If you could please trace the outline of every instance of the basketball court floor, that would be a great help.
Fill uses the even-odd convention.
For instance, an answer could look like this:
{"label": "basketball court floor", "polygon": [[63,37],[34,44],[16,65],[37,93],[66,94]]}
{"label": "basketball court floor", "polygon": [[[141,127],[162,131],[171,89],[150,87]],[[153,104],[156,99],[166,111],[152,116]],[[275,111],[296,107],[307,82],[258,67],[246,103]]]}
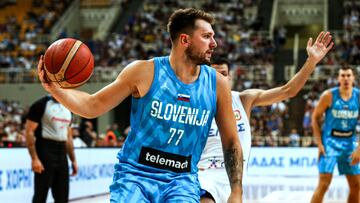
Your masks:
{"label": "basketball court floor", "polygon": [[[248,178],[248,184],[244,186],[244,203],[309,203],[313,192],[317,184],[318,180],[316,176],[308,177],[309,176],[302,177],[268,176],[260,177],[262,176],[253,176]],[[346,202],[348,191],[348,186],[344,176],[335,176],[325,198],[324,203],[341,203]],[[109,194],[105,194],[99,196],[69,201],[73,203],[92,203],[109,202]]]}

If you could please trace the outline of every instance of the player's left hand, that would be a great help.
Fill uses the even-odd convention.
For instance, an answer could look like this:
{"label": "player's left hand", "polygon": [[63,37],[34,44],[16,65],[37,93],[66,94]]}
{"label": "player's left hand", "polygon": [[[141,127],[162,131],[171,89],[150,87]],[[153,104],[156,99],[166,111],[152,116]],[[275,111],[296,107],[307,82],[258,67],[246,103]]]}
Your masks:
{"label": "player's left hand", "polygon": [[360,159],[360,151],[359,149],[355,149],[357,150],[353,151],[350,157],[351,159],[351,165],[355,165],[359,163]]}
{"label": "player's left hand", "polygon": [[306,51],[307,49],[308,58],[315,64],[316,64],[322,60],[322,59],[328,52],[333,46],[333,42],[331,41],[332,37],[330,34],[330,32],[326,32],[322,31],[317,37],[317,38],[313,45],[313,39],[311,38],[310,37],[307,43],[307,46]]}

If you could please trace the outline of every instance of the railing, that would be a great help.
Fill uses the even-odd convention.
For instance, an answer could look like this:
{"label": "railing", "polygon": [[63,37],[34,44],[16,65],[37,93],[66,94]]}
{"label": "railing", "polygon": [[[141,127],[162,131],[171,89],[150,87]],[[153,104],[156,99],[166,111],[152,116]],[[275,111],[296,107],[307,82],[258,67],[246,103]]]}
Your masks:
{"label": "railing", "polygon": [[[37,75],[37,70],[35,69],[26,70],[20,66],[16,68],[12,68],[0,69],[0,83],[34,83],[38,82]],[[246,78],[251,80],[258,79],[269,82],[273,81],[273,65],[257,65],[247,66],[239,65],[235,64],[233,71],[235,75],[238,68],[242,69],[245,73]],[[121,71],[122,71],[123,67],[99,67],[95,67],[93,74],[89,81],[90,82],[110,82],[114,80]],[[316,67],[316,68],[311,76],[310,75],[309,81],[324,80],[328,78],[336,78],[338,69],[342,66],[340,65],[320,65]],[[290,66],[286,66],[284,72],[285,80],[290,80],[296,73],[297,66],[293,65],[288,65]],[[360,65],[353,65],[357,75],[360,75]]]}
{"label": "railing", "polygon": [[[34,83],[38,82],[37,75],[37,70],[33,69],[27,70],[21,67],[15,67],[17,68],[11,67],[13,68],[0,69],[0,83]],[[235,75],[238,68],[243,70],[246,78],[250,80],[259,80],[266,81],[270,83],[273,81],[273,65],[259,65],[245,66],[238,64],[234,64],[235,68],[233,70]],[[103,67],[97,66],[94,70],[93,74],[88,82],[110,82],[114,80],[122,70],[124,67]]]}
{"label": "railing", "polygon": [[[314,81],[325,80],[331,78],[336,78],[337,76],[338,71],[341,66],[342,65],[320,65],[318,66],[317,66],[311,76],[310,75],[309,81]],[[285,79],[288,80],[292,78],[296,73],[296,68],[294,65],[290,65],[285,67]],[[356,75],[359,75],[360,73],[360,65],[351,65],[353,66],[355,71],[356,71]]]}
{"label": "railing", "polygon": [[78,13],[79,13],[79,7],[80,3],[79,0],[74,0],[69,7],[61,17],[52,28],[51,31],[51,41],[55,41],[60,32],[61,32],[69,20],[71,20],[72,17]]}
{"label": "railing", "polygon": [[[38,81],[37,70],[35,69],[26,70],[22,68],[9,68],[7,69],[0,69],[0,83],[37,83]],[[104,67],[95,67],[93,74],[89,80],[88,82],[109,82],[114,80],[120,72],[121,72],[122,68]]]}

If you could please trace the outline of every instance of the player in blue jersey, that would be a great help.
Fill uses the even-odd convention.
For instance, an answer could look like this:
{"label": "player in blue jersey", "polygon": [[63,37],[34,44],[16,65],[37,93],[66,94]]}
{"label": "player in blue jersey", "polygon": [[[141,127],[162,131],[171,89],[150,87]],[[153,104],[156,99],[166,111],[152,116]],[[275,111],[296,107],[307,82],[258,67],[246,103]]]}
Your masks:
{"label": "player in blue jersey", "polygon": [[[250,156],[251,146],[251,129],[249,121],[252,108],[258,106],[266,106],[295,96],[302,88],[312,72],[313,72],[316,66],[334,45],[331,41],[332,37],[329,32],[321,32],[313,43],[312,37],[308,41],[306,49],[308,54],[308,58],[303,66],[295,76],[284,85],[274,88],[266,90],[256,89],[248,89],[240,92],[232,91],[232,104],[233,112],[235,116],[238,128],[238,134],[243,151],[244,162],[243,179],[246,185],[246,167]],[[226,172],[223,166],[223,159],[222,150],[219,133],[215,122],[213,122],[209,134],[209,136],[199,163],[199,179],[202,191],[201,198],[201,203],[225,203],[230,193],[230,185],[226,177]],[[212,66],[217,71],[227,77],[229,82],[231,82],[231,77],[229,73],[230,66],[226,60],[217,58],[212,61]]]}
{"label": "player in blue jersey", "polygon": [[214,33],[212,26],[214,19],[210,14],[192,8],[176,10],[169,18],[168,27],[172,43],[172,48],[169,56],[159,57],[149,60],[142,60],[136,61],[127,66],[119,75],[115,81],[92,95],[78,90],[60,88],[56,84],[46,81],[44,77],[43,62],[41,57],[38,67],[39,77],[45,89],[74,113],[87,118],[93,118],[99,116],[115,107],[128,96],[132,95],[131,130],[118,156],[119,162],[116,166],[112,185],[110,186],[111,202],[200,202],[200,188],[197,176],[197,164],[205,144],[212,120],[215,117],[221,133],[224,152],[224,160],[231,186],[231,194],[228,202],[242,202],[242,152],[237,133],[235,119],[232,112],[230,88],[226,79],[209,66],[212,54],[217,45],[214,39]]}
{"label": "player in blue jersey", "polygon": [[[348,198],[348,203],[359,202],[360,169],[358,164],[360,159],[360,148],[356,146],[356,132],[355,130],[359,113],[359,89],[353,87],[355,78],[353,69],[348,66],[343,66],[338,73],[338,80],[339,86],[327,90],[322,94],[318,103],[314,110],[312,117],[312,128],[318,145],[319,157],[318,167],[320,175],[318,185],[313,195],[311,202],[316,203],[322,202],[325,194],[331,182],[334,169],[337,165],[340,174],[345,174],[349,185],[350,190]],[[320,122],[324,115],[324,122],[321,129]]]}

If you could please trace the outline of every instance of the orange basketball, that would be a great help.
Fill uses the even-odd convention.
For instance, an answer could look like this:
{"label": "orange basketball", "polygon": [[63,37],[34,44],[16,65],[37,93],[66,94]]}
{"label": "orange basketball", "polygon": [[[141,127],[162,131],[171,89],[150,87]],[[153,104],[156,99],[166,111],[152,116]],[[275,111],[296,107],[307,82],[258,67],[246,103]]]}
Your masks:
{"label": "orange basketball", "polygon": [[85,44],[78,40],[70,38],[64,38],[56,41],[49,46],[45,53],[44,60],[44,65],[47,78],[51,81],[56,82],[63,88],[75,88],[80,86],[86,82],[91,76],[93,72],[94,66],[94,59],[92,54],[89,48]]}

